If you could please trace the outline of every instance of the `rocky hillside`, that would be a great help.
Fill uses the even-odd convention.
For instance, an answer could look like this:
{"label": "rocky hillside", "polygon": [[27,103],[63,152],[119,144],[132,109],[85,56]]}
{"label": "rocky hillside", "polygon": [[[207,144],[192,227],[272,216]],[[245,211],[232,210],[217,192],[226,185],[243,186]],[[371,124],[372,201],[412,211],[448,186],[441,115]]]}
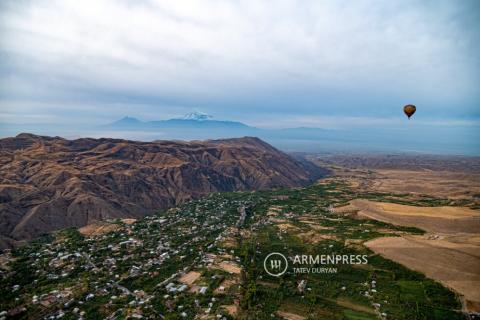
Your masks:
{"label": "rocky hillside", "polygon": [[1,242],[3,247],[19,240],[29,239],[50,231],[71,226],[82,226],[97,220],[121,217],[140,217],[216,191],[251,190],[265,188],[298,186],[309,182],[319,172],[313,172],[312,167],[299,162],[259,139],[249,137],[234,139],[184,142],[172,141],[141,142],[106,138],[98,139],[85,138],[74,140],[68,140],[58,137],[46,137],[29,134],[21,134],[13,138],[0,139],[0,226]]}

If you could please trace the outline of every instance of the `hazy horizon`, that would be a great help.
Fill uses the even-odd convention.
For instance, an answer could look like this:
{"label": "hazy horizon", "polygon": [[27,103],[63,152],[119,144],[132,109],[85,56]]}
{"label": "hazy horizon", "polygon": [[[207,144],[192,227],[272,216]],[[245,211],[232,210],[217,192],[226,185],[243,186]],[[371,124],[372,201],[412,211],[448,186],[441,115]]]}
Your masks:
{"label": "hazy horizon", "polygon": [[[480,82],[480,5],[478,1],[381,1],[367,0],[353,3],[338,1],[275,2],[275,6],[251,1],[191,1],[176,3],[161,1],[3,1],[0,6],[0,136],[9,136],[25,131],[75,137],[95,135],[89,128],[115,121],[127,115],[146,121],[174,118],[196,110],[214,115],[214,119],[237,121],[262,129],[313,127],[348,133],[353,138],[347,143],[329,140],[284,141],[276,145],[292,150],[331,144],[328,148],[396,149],[451,154],[480,154],[480,93],[477,87]],[[418,111],[409,122],[403,114],[402,107],[410,103],[417,105]],[[149,136],[114,131],[112,135],[136,139]],[[168,131],[157,135],[170,138]]]}
{"label": "hazy horizon", "polygon": [[[468,131],[463,131],[457,127],[451,127],[438,129],[433,125],[415,121],[403,120],[403,125],[391,126],[387,128],[373,125],[369,128],[359,127],[353,127],[348,130],[344,129],[326,129],[319,127],[296,127],[274,128],[257,127],[241,122],[245,127],[229,127],[231,121],[235,123],[235,119],[217,119],[212,116],[210,120],[226,122],[227,126],[219,129],[201,126],[209,121],[192,121],[179,127],[175,125],[165,125],[169,120],[182,118],[181,116],[144,122],[140,119],[130,116],[124,116],[141,121],[139,125],[131,126],[114,125],[120,118],[116,121],[99,125],[83,124],[72,127],[67,124],[47,125],[17,125],[0,127],[0,137],[7,137],[16,135],[20,133],[29,133],[73,139],[85,137],[96,138],[117,138],[141,141],[168,140],[193,140],[224,139],[247,136],[255,136],[260,138],[280,149],[289,152],[326,153],[384,153],[393,154],[402,153],[425,154],[480,156],[479,144],[475,134],[468,135]],[[151,123],[156,125],[150,128]]]}

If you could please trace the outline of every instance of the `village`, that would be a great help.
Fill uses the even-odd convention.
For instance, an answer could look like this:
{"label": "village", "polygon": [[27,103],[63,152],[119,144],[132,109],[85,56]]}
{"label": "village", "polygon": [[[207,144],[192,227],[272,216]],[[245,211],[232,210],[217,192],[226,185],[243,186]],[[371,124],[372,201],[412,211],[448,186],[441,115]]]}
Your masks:
{"label": "village", "polygon": [[[239,283],[238,279],[230,281],[225,279],[231,274],[239,274],[238,259],[232,250],[227,251],[216,246],[229,233],[229,229],[245,220],[245,212],[242,202],[217,201],[207,199],[181,209],[171,209],[162,216],[149,216],[140,221],[124,220],[110,221],[108,229],[103,222],[98,228],[109,232],[86,236],[74,229],[68,229],[57,234],[53,242],[36,246],[21,249],[22,258],[30,261],[21,282],[5,286],[10,268],[2,269],[2,288],[9,292],[15,307],[0,314],[1,319],[19,316],[34,312],[36,317],[50,319],[71,318],[80,319],[103,318],[115,319],[119,317],[142,318],[164,318],[166,314],[177,314],[184,318],[192,318],[199,313],[222,319],[222,313],[215,313],[221,299],[215,298],[213,292],[222,293],[233,283]],[[202,285],[192,284],[200,274],[189,272],[193,265],[198,270],[208,269],[211,274],[209,278],[202,277]],[[18,262],[8,251],[3,254],[2,260]],[[185,295],[197,297],[191,301],[185,300]],[[232,215],[226,206],[237,208]],[[215,212],[203,213],[215,206]],[[218,262],[217,254],[225,258]],[[223,281],[223,286],[213,285]],[[159,308],[158,300],[162,301]]]}
{"label": "village", "polygon": [[[122,219],[100,222],[78,229],[70,228],[38,240],[30,245],[4,252],[0,258],[0,319],[260,319],[264,318],[293,320],[312,319],[412,319],[412,315],[424,320],[429,312],[442,312],[454,319],[464,319],[457,311],[459,305],[453,293],[421,275],[373,254],[360,244],[367,240],[388,234],[423,231],[378,222],[351,219],[334,208],[344,204],[350,195],[346,186],[338,180],[303,188],[252,192],[218,193],[142,219]],[[368,265],[327,265],[339,271],[332,273],[295,274],[292,267],[281,277],[271,277],[263,271],[263,260],[269,252],[282,252],[290,256],[298,254],[368,254]]]}

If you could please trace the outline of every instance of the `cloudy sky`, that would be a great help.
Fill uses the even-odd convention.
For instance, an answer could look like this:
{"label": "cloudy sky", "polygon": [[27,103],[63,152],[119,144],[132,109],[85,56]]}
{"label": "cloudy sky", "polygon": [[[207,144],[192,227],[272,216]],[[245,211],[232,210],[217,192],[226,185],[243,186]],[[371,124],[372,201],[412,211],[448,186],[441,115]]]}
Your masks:
{"label": "cloudy sky", "polygon": [[207,1],[49,0],[2,0],[0,4],[0,123],[62,124],[104,123],[129,115],[144,120],[166,119],[196,110],[211,114],[218,119],[231,119],[262,127],[319,126],[329,128],[400,124],[405,121],[401,109],[404,104],[413,103],[419,108],[415,118],[420,123],[438,126],[461,126],[469,130],[478,130],[480,115],[480,0],[453,1],[342,1]]}

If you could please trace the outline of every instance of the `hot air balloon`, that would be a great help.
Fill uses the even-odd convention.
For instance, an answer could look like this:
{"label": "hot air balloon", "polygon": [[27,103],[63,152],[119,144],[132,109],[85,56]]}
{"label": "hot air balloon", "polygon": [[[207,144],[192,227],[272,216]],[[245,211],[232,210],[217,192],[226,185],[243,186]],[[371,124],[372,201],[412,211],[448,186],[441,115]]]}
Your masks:
{"label": "hot air balloon", "polygon": [[404,112],[407,116],[409,120],[411,116],[415,113],[416,109],[415,105],[409,104],[404,106]]}

